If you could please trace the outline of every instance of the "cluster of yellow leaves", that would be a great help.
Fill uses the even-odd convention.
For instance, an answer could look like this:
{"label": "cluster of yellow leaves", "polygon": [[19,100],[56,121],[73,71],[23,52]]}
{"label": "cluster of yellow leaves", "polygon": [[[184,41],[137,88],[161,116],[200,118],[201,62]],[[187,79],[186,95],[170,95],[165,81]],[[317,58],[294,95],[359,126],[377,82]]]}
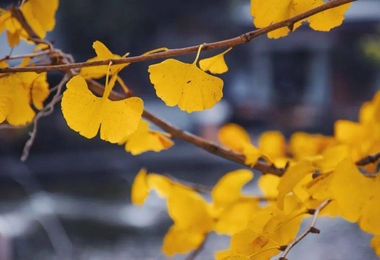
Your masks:
{"label": "cluster of yellow leaves", "polygon": [[[49,85],[47,81],[47,73],[42,73],[38,74],[33,72],[21,73],[5,74],[0,76],[0,123],[7,121],[10,125],[17,126],[24,125],[31,122],[36,114],[35,111],[43,109],[43,103],[49,95]],[[19,7],[26,21],[40,38],[43,39],[48,31],[52,30],[55,25],[55,13],[58,7],[58,0],[47,1],[39,0],[30,0],[25,2]],[[28,40],[29,36],[20,23],[13,15],[13,10],[0,9],[0,35],[6,30],[9,46],[12,47],[18,45],[21,39]],[[32,58],[24,58],[19,65],[21,67],[27,66]],[[0,68],[8,67],[8,64],[4,61],[0,61]],[[41,46],[36,46],[35,51],[37,51]]]}
{"label": "cluster of yellow leaves", "polygon": [[[326,3],[326,1],[320,0],[282,0],[284,1],[272,0],[263,1],[259,0],[251,0],[251,14],[253,18],[254,25],[258,28],[263,28],[275,23],[283,21],[322,5]],[[329,31],[333,28],[341,25],[344,19],[344,15],[350,6],[350,3],[338,7],[321,12],[298,22],[293,25],[293,30],[297,29],[303,22],[307,21],[312,29],[320,31]],[[268,38],[277,38],[285,36],[290,32],[290,28],[284,27],[268,33]]]}
{"label": "cluster of yellow leaves", "polygon": [[230,49],[213,57],[205,59],[200,61],[200,69],[196,66],[201,48],[200,47],[197,56],[193,63],[186,63],[173,59],[168,59],[160,63],[149,66],[150,80],[156,91],[157,96],[163,100],[167,106],[174,106],[178,105],[179,108],[189,113],[196,111],[202,111],[213,107],[216,103],[220,101],[223,95],[223,80],[219,78],[206,73],[205,71],[209,71],[213,73],[221,74],[229,70],[224,60],[224,56]]}
{"label": "cluster of yellow leaves", "polygon": [[[23,3],[20,7],[20,9],[27,22],[31,27],[36,34],[42,39],[46,36],[46,32],[52,30],[55,26],[55,14],[58,8],[59,0],[51,0],[47,1],[43,0],[28,0]],[[9,46],[12,47],[18,45],[21,39],[28,40],[29,36],[23,28],[17,19],[12,15],[12,11],[3,9],[0,9],[0,35],[5,30],[7,30],[7,35]]]}
{"label": "cluster of yellow leaves", "polygon": [[[26,73],[17,73],[0,76],[0,124],[6,120],[10,125],[18,126],[19,125],[24,125],[32,121],[35,115],[35,111],[34,108],[39,110],[43,108],[43,103],[49,94],[48,84],[46,80],[46,73],[39,74],[32,72]],[[5,63],[0,65],[0,67],[6,67]]]}
{"label": "cluster of yellow leaves", "polygon": [[[164,176],[152,173],[147,174],[146,170],[142,169],[137,175],[132,186],[132,203],[142,205],[150,191],[155,190],[159,196],[163,197],[167,202],[168,213],[174,223],[165,236],[162,249],[165,254],[171,256],[177,253],[186,253],[199,247],[204,241],[207,234],[213,231],[219,234],[232,235],[231,242],[231,248],[217,253],[216,259],[236,259],[237,255],[243,259],[266,259],[278,254],[282,246],[286,245],[294,239],[297,233],[303,217],[306,212],[306,208],[296,201],[294,197],[288,197],[282,210],[278,209],[275,204],[260,206],[258,197],[241,194],[242,187],[253,178],[253,172],[243,169],[230,172],[221,178],[211,191],[211,198],[209,202],[191,187],[174,181]],[[256,258],[251,258],[254,254]]]}
{"label": "cluster of yellow leaves", "polygon": [[[115,101],[110,100],[109,96],[117,80],[121,81],[117,74],[129,64],[123,64],[112,66],[102,66],[83,68],[78,75],[73,77],[66,85],[67,89],[63,95],[61,104],[63,115],[69,127],[83,136],[87,138],[95,138],[100,128],[100,139],[114,143],[125,144],[125,150],[135,155],[151,150],[157,152],[172,146],[173,142],[162,133],[155,131],[149,130],[148,123],[141,119],[144,107],[143,100],[138,97],[130,97],[123,100]],[[97,56],[87,61],[93,61],[120,58],[121,56],[112,53],[104,44],[99,41],[94,41],[93,46]],[[97,79],[106,76],[106,80],[105,89],[102,97],[97,97],[89,90],[86,79]],[[108,80],[110,74],[112,77]]]}
{"label": "cluster of yellow leaves", "polygon": [[[229,124],[221,128],[219,132],[219,138],[221,143],[237,153],[245,154],[247,166],[255,162],[261,157],[279,167],[283,167],[287,161],[289,165],[282,177],[263,175],[259,180],[259,185],[267,197],[276,198],[276,208],[283,211],[288,198],[292,198],[303,205],[311,208],[325,200],[332,200],[330,204],[323,210],[322,214],[334,217],[339,216],[351,222],[357,222],[362,230],[375,235],[371,243],[371,245],[379,255],[380,247],[380,218],[380,177],[376,162],[361,167],[362,173],[354,162],[369,155],[380,152],[380,90],[372,100],[363,104],[360,111],[359,122],[353,122],[345,120],[336,121],[334,136],[327,136],[297,132],[292,135],[288,144],[282,134],[276,131],[265,132],[258,138],[258,148],[251,143],[249,134],[240,126],[233,124]],[[256,161],[251,161],[253,157]]]}

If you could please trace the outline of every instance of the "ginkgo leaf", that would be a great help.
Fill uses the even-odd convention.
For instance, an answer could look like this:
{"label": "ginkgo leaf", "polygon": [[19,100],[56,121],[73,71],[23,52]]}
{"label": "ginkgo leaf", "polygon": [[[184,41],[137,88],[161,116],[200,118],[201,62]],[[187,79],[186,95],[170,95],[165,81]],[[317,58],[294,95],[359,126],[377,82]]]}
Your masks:
{"label": "ginkgo leaf", "polygon": [[[351,4],[352,3],[347,3],[349,4],[342,5],[316,14],[312,16],[307,19],[311,28],[315,30],[322,31],[329,31],[333,28],[339,26],[343,23],[344,17],[345,12],[347,11]],[[325,1],[321,0],[317,0],[319,1],[313,1],[313,8],[314,8],[323,4],[325,4]]]}
{"label": "ginkgo leaf", "polygon": [[200,68],[204,71],[209,71],[214,74],[222,74],[228,71],[228,67],[223,56],[233,48],[230,48],[225,51],[212,57],[203,59],[199,61]]}
{"label": "ginkgo leaf", "polygon": [[33,103],[35,108],[42,109],[44,100],[49,96],[48,84],[46,80],[46,73],[39,74],[32,72],[26,73],[16,73],[8,76],[0,77],[0,84],[1,86],[0,91],[0,123],[6,119],[10,125],[23,125],[29,122],[31,122],[35,115],[35,113],[31,105]]}
{"label": "ginkgo leaf", "polygon": [[220,129],[218,133],[218,138],[221,143],[234,151],[239,152],[244,154],[245,158],[245,164],[249,166],[253,166],[257,162],[260,157],[265,156],[259,149],[250,143],[250,137],[248,133],[241,126],[234,124],[227,124]]}
{"label": "ginkgo leaf", "polygon": [[366,124],[371,123],[380,122],[380,91],[378,91],[375,95],[373,99],[373,100],[364,103],[361,107],[359,115],[359,119],[360,123],[362,123]]}
{"label": "ginkgo leaf", "polygon": [[284,201],[286,194],[288,194],[296,185],[298,183],[305,177],[309,174],[312,174],[316,169],[312,164],[312,162],[308,160],[302,160],[297,162],[290,165],[282,177],[278,186],[278,195],[277,206],[281,209],[283,209],[284,205]]}
{"label": "ginkgo leaf", "polygon": [[147,181],[147,173],[146,169],[142,168],[136,176],[132,185],[131,192],[131,200],[133,204],[139,205],[143,205],[144,202],[146,198],[149,193],[149,187]]}
{"label": "ginkgo leaf", "polygon": [[211,108],[223,97],[223,80],[214,76],[208,74],[197,67],[195,63],[190,64],[181,62],[174,59],[168,59],[160,63],[149,66],[148,71],[150,74],[150,80],[156,91],[157,96],[164,101],[167,106],[174,106],[178,105],[179,108],[189,113],[196,111],[202,111],[206,109]]}
{"label": "ginkgo leaf", "polygon": [[[256,0],[251,0],[251,13],[254,18],[253,21],[256,27],[262,28],[270,25],[290,18],[322,5],[326,2],[322,0],[309,1],[301,0],[285,0],[281,1],[273,0],[264,1]],[[351,3],[327,10],[307,18],[310,24],[310,27],[315,30],[328,31],[342,23],[344,19],[344,14],[350,6]],[[277,38],[285,36],[290,32],[290,28],[284,27],[268,33],[268,38]],[[306,19],[303,19],[293,25],[293,30],[297,29]]]}
{"label": "ginkgo leaf", "polygon": [[63,115],[69,127],[75,131],[79,132],[83,136],[90,139],[96,136],[100,127],[100,138],[113,143],[117,143],[131,134],[136,130],[140,121],[143,110],[143,101],[137,97],[133,97],[118,101],[112,101],[107,98],[116,80],[117,75],[114,75],[105,89],[103,97],[97,97],[90,91],[84,78],[78,75],[72,78],[67,84],[67,89],[63,95],[61,104]]}
{"label": "ginkgo leaf", "polygon": [[244,145],[242,153],[245,155],[245,164],[251,167],[252,167],[256,164],[259,159],[259,158],[263,156],[262,152],[256,147],[253,145],[249,143]]}
{"label": "ginkgo leaf", "polygon": [[42,39],[45,37],[47,31],[51,31],[55,26],[55,14],[58,8],[59,0],[48,0],[50,1],[42,0],[29,0],[21,5],[21,9],[24,16],[28,23],[32,28],[37,35]]}
{"label": "ginkgo leaf", "polygon": [[276,198],[278,194],[278,187],[281,178],[278,176],[267,174],[261,176],[258,181],[258,185],[265,197],[270,198]]}
{"label": "ginkgo leaf", "polygon": [[241,170],[236,170],[228,173],[221,178],[212,190],[211,194],[213,202],[215,206],[224,206],[228,205],[232,203],[242,196],[241,191],[242,187],[253,178],[253,173],[249,170],[243,169],[239,169]]}
{"label": "ginkgo leaf", "polygon": [[196,249],[201,245],[205,238],[206,233],[203,233],[189,229],[182,229],[173,224],[170,228],[166,234],[163,241],[162,251],[168,256],[172,256],[177,253],[186,253],[192,250]]}
{"label": "ginkgo leaf", "polygon": [[171,187],[171,192],[167,199],[167,204],[169,216],[173,219],[174,225],[169,230],[164,239],[163,250],[165,254],[170,255],[177,253],[185,253],[191,250],[198,248],[204,240],[207,233],[211,230],[213,222],[210,212],[210,207],[200,195],[193,190],[185,189],[180,186],[175,185]]}
{"label": "ginkgo leaf", "polygon": [[379,191],[380,183],[380,179],[379,174],[374,178],[370,179],[366,177],[366,181],[363,183],[367,185],[362,189],[368,189],[369,194],[365,191],[363,191],[364,194],[368,194],[366,201],[368,203],[365,203],[359,220],[359,225],[362,230],[369,233],[376,234],[380,234],[380,223],[379,219],[380,211],[380,207],[377,205],[380,205],[380,189]]}
{"label": "ginkgo leaf", "polygon": [[[304,3],[309,2],[302,0],[285,0],[281,1],[273,0],[264,1],[258,0],[251,0],[251,15],[255,18],[253,19],[254,25],[258,28],[262,28],[289,18],[308,10]],[[281,28],[268,33],[268,38],[277,38],[285,36],[290,32],[289,28]],[[298,22],[293,25],[293,30],[297,29],[301,24],[305,20],[301,20],[303,21]]]}
{"label": "ginkgo leaf", "polygon": [[153,151],[158,152],[162,150],[167,149],[173,145],[173,141],[166,137],[164,133],[156,132],[158,131],[153,131],[148,128],[149,125],[147,121],[141,120],[138,126],[137,130],[123,140],[119,144],[125,143],[125,150],[133,155],[137,155],[147,151]]}
{"label": "ginkgo leaf", "polygon": [[213,229],[219,234],[223,234],[232,235],[246,228],[250,220],[253,213],[259,210],[259,203],[257,199],[253,197],[242,196],[236,200],[232,203],[224,207],[222,211],[217,214],[216,222]]}
{"label": "ginkgo leaf", "polygon": [[258,145],[259,149],[271,159],[285,156],[286,145],[285,138],[280,131],[267,131],[260,135],[258,142]]}
{"label": "ginkgo leaf", "polygon": [[194,230],[198,230],[204,232],[209,230],[211,226],[212,221],[209,210],[209,206],[203,198],[199,194],[192,190],[184,189],[180,187],[174,186],[168,199],[168,211],[169,215],[174,221],[176,226],[181,229],[185,229],[189,228]]}
{"label": "ginkgo leaf", "polygon": [[14,47],[19,44],[21,38],[22,38],[26,39],[28,36],[24,29],[23,29],[21,25],[15,17],[13,17],[10,11],[6,10],[0,8],[0,34],[2,34],[4,30],[6,30],[8,43],[10,47]]}
{"label": "ginkgo leaf", "polygon": [[[123,56],[117,55],[118,54],[113,54],[103,43],[99,41],[95,41],[92,46],[98,56],[95,57],[87,60],[87,62],[90,62],[111,59],[117,59],[127,57],[128,53]],[[86,67],[82,68],[79,74],[80,75],[84,78],[87,79],[91,78],[96,79],[103,77],[107,74],[108,70],[108,65],[100,65],[102,66]],[[120,64],[111,66],[110,73],[112,75],[116,74],[120,71],[125,67],[129,65],[129,63],[125,63],[127,64]]]}
{"label": "ginkgo leaf", "polygon": [[225,125],[219,129],[218,134],[218,138],[221,143],[227,147],[233,150],[233,151],[242,152],[245,144],[250,143],[250,137],[248,133],[246,132],[244,128],[236,124],[231,123]]}
{"label": "ginkgo leaf", "polygon": [[147,176],[147,178],[148,184],[150,188],[156,191],[158,195],[162,197],[167,198],[171,195],[174,190],[174,188],[179,189],[189,190],[192,191],[192,189],[180,183],[176,182],[165,176],[157,174],[151,173]]}

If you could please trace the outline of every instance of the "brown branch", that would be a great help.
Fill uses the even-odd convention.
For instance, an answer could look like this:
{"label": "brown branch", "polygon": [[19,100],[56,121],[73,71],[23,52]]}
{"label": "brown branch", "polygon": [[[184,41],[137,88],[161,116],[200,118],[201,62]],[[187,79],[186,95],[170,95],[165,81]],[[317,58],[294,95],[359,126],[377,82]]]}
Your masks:
{"label": "brown branch", "polygon": [[300,235],[296,238],[288,245],[286,247],[283,254],[282,255],[279,259],[280,260],[287,260],[286,256],[294,246],[298,243],[310,233],[320,233],[320,231],[316,228],[315,227],[318,216],[321,210],[325,208],[331,201],[332,200],[326,200],[320,204],[315,210],[309,210],[308,213],[313,214],[313,218],[307,230],[306,230]]}
{"label": "brown branch", "polygon": [[374,163],[380,159],[380,152],[377,153],[372,155],[369,155],[363,158],[356,162],[356,165],[359,166],[364,166],[368,164]]}
{"label": "brown branch", "polygon": [[[0,69],[0,73],[23,72],[29,72],[33,71],[38,73],[46,71],[64,70],[65,71],[71,69],[94,66],[105,65],[110,63],[117,64],[134,63],[177,56],[197,52],[199,45],[169,50],[168,51],[146,55],[142,55],[131,57],[116,59],[112,59],[90,62],[84,62],[47,66],[38,66],[18,68],[4,68]],[[285,20],[268,26],[264,28],[255,30],[230,39],[220,41],[211,43],[204,43],[202,49],[203,51],[231,47],[249,42],[253,39],[259,36],[283,27],[292,28],[293,24],[318,13],[355,1],[356,0],[333,0],[306,12]]]}
{"label": "brown branch", "polygon": [[[213,142],[207,140],[183,130],[176,127],[162,119],[156,116],[144,108],[143,117],[159,127],[170,134],[172,138],[181,139],[200,148],[218,156],[233,162],[249,167],[249,166],[245,164],[245,156],[242,154],[238,154],[219,145]],[[283,168],[277,168],[273,165],[265,162],[258,162],[251,167],[265,174],[271,174],[275,175],[280,176],[284,173],[285,169]],[[89,86],[96,94],[103,95],[104,90],[104,86],[97,82],[93,80],[88,80]],[[112,100],[120,100],[126,97],[116,92],[112,91],[109,97]]]}

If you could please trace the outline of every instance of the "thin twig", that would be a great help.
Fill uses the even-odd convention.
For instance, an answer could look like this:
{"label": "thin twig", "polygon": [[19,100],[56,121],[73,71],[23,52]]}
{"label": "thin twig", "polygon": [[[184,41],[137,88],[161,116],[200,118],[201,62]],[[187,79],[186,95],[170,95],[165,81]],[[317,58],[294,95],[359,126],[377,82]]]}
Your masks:
{"label": "thin twig", "polygon": [[[112,61],[112,64],[117,64],[134,63],[151,60],[166,58],[197,52],[199,48],[199,45],[169,50],[165,52],[154,53],[149,55],[142,55],[117,59],[112,59],[90,62],[81,62],[69,64],[46,66],[39,66],[19,68],[4,68],[0,69],[0,73],[21,72],[29,72],[31,71],[41,73],[39,72],[62,70],[66,71],[70,69],[94,66],[105,65]],[[261,29],[254,30],[233,38],[216,42],[208,43],[204,43],[202,49],[203,51],[224,48],[233,47],[237,45],[247,43],[259,36],[283,27],[291,27],[291,25],[318,13],[349,3],[356,1],[354,0],[333,0],[335,1],[330,1],[320,6],[298,15],[280,22],[268,26]]]}
{"label": "thin twig", "polygon": [[313,210],[309,211],[313,213],[313,218],[307,230],[306,230],[300,235],[296,238],[288,245],[287,245],[285,250],[279,260],[287,260],[286,256],[294,246],[298,243],[305,237],[310,233],[320,233],[320,231],[316,228],[315,227],[318,216],[321,210],[325,208],[331,201],[332,200],[326,200],[320,204],[315,210]]}
{"label": "thin twig", "polygon": [[356,162],[356,165],[359,166],[364,166],[368,164],[374,163],[378,160],[380,159],[380,152],[377,153],[372,155],[369,155],[363,158]]}
{"label": "thin twig", "polygon": [[21,158],[21,161],[26,161],[29,155],[30,151],[31,148],[33,144],[37,134],[37,125],[40,118],[50,115],[54,110],[54,106],[61,100],[61,97],[62,89],[64,85],[70,78],[69,74],[65,74],[61,81],[57,86],[57,91],[50,102],[40,111],[37,114],[33,120],[33,130],[29,133],[30,137],[28,141],[25,144]]}
{"label": "thin twig", "polygon": [[50,50],[45,50],[40,52],[34,53],[26,54],[10,56],[8,55],[1,59],[0,58],[0,63],[1,61],[10,60],[19,59],[30,58],[34,58],[40,56],[46,55],[50,53]]}

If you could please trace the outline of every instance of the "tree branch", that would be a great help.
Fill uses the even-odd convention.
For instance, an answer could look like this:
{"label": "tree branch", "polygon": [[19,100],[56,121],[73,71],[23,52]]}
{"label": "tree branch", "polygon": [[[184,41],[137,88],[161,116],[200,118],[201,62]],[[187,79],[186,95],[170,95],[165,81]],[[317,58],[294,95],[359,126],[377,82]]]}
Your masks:
{"label": "tree branch", "polygon": [[[147,55],[142,55],[131,57],[116,59],[112,59],[90,62],[81,62],[69,64],[65,64],[46,66],[37,66],[18,68],[1,68],[0,73],[23,72],[35,72],[39,73],[47,71],[51,71],[62,70],[66,71],[70,69],[103,65],[107,65],[111,62],[114,64],[134,63],[171,57],[183,55],[196,52],[198,51],[199,45],[193,46],[183,48],[173,49],[163,52],[155,53]],[[209,43],[203,43],[202,51],[231,47],[249,42],[253,39],[259,36],[283,27],[287,27],[291,28],[293,24],[318,13],[349,3],[356,1],[354,0],[332,0],[320,6],[298,15],[280,22],[268,26],[263,28],[248,32],[239,36],[230,39]]]}
{"label": "tree branch", "polygon": [[[243,154],[239,154],[225,148],[213,142],[207,140],[183,130],[176,127],[162,119],[156,116],[144,108],[143,117],[170,134],[172,138],[181,139],[200,148],[218,156],[233,162],[249,167],[249,166],[245,164],[245,157]],[[283,168],[278,168],[271,164],[264,162],[259,161],[254,165],[250,168],[256,169],[264,174],[271,174],[275,175],[280,176],[284,173],[285,169]],[[89,86],[96,94],[103,95],[104,90],[104,86],[97,82],[93,80],[88,80]],[[112,91],[109,97],[112,100],[120,100],[126,97],[116,92]]]}
{"label": "tree branch", "polygon": [[326,200],[323,202],[314,210],[309,211],[312,215],[313,213],[313,218],[307,230],[306,230],[300,235],[296,238],[288,245],[287,245],[285,250],[281,257],[280,256],[279,260],[287,260],[286,256],[294,246],[298,243],[310,233],[320,233],[320,231],[316,228],[315,227],[318,216],[321,210],[325,208],[331,201],[332,200]]}

